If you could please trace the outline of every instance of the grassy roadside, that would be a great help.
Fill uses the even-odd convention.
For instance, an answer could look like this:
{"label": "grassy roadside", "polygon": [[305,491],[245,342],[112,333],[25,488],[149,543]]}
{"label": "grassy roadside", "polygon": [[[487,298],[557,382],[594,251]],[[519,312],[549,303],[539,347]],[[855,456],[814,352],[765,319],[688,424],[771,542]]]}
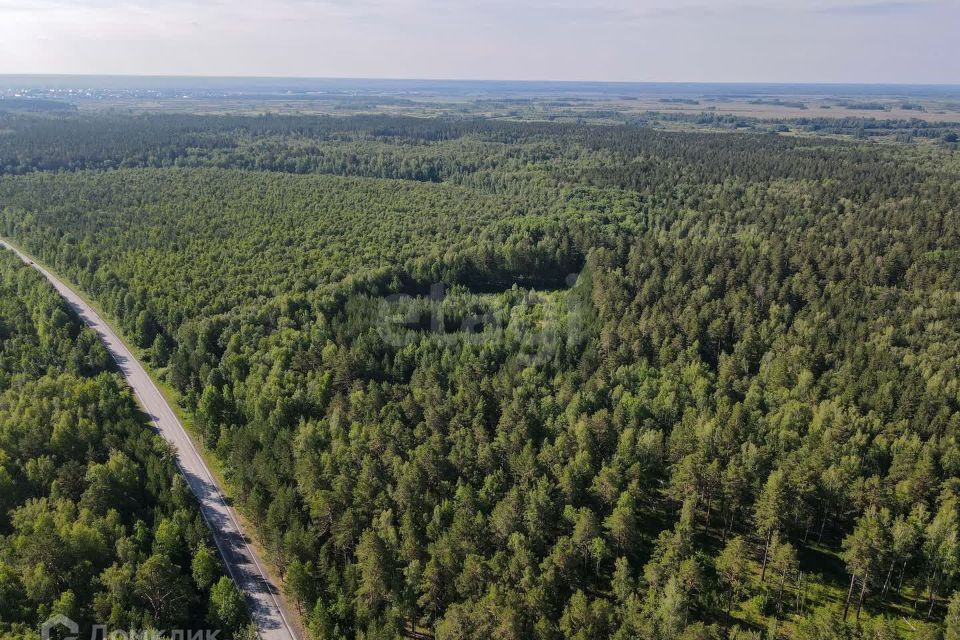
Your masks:
{"label": "grassy roadside", "polygon": [[[283,587],[283,583],[275,569],[269,555],[260,542],[258,531],[239,507],[232,487],[226,482],[223,463],[215,453],[207,448],[194,425],[192,414],[183,408],[179,402],[180,394],[160,377],[159,371],[151,365],[145,357],[143,350],[135,346],[135,342],[121,329],[115,317],[104,310],[95,300],[49,265],[35,258],[32,253],[8,237],[0,236],[0,240],[21,252],[37,265],[48,271],[94,310],[124,343],[127,348],[133,353],[173,411],[233,508],[239,519],[244,532],[250,533],[250,543],[261,557],[268,561],[267,572],[274,583]],[[308,638],[302,620],[297,609],[283,594],[285,613],[293,618],[292,622],[302,638]]]}

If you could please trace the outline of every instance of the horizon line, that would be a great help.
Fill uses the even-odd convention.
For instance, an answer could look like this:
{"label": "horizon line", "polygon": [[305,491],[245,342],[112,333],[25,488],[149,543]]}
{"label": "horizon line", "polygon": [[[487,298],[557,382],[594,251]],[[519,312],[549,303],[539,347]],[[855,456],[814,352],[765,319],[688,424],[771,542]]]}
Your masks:
{"label": "horizon line", "polygon": [[465,82],[471,83],[560,84],[652,85],[759,85],[782,86],[843,86],[880,87],[884,86],[921,87],[960,87],[960,82],[914,82],[892,81],[873,82],[853,81],[791,81],[735,80],[639,80],[547,79],[529,78],[525,79],[469,78],[346,76],[261,75],[148,73],[62,73],[0,72],[0,77],[89,78],[188,79],[194,80],[215,79],[244,80],[356,81],[379,82]]}

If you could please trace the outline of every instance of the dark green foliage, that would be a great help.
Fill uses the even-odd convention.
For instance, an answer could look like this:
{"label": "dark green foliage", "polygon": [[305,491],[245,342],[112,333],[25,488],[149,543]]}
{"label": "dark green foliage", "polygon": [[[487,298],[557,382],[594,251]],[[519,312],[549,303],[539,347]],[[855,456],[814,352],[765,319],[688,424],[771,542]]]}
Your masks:
{"label": "dark green foliage", "polygon": [[[148,428],[119,376],[108,371],[110,358],[94,333],[80,324],[53,288],[35,271],[24,265],[8,251],[0,253],[0,557],[0,635],[33,632],[54,612],[70,616],[88,632],[93,624],[108,624],[112,630],[191,628],[207,628],[209,582],[221,573],[218,560],[207,551],[208,532],[193,501],[185,499],[170,451]],[[209,621],[229,633],[245,624],[244,605],[220,586],[228,615],[219,613]],[[191,560],[204,583],[194,586],[190,580]]]}
{"label": "dark green foliage", "polygon": [[[637,128],[390,118],[84,117],[50,120],[10,119],[6,145],[21,144],[30,154],[0,153],[10,176],[0,179],[0,228],[96,297],[180,393],[306,619],[316,638],[432,634],[439,638],[672,638],[755,637],[759,626],[788,637],[888,637],[890,616],[910,616],[913,630],[940,627],[957,584],[960,475],[960,164],[946,146],[873,145],[747,133],[667,133]],[[229,595],[218,591],[213,616],[229,617]],[[195,565],[192,584],[208,583]]]}

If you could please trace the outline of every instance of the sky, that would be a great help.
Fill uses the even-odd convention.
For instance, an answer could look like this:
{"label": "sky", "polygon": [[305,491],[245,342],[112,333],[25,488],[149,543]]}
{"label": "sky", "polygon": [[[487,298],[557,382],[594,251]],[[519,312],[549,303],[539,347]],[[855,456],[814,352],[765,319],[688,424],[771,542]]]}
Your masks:
{"label": "sky", "polygon": [[381,78],[747,82],[960,83],[960,0],[0,0],[0,73],[275,76]]}

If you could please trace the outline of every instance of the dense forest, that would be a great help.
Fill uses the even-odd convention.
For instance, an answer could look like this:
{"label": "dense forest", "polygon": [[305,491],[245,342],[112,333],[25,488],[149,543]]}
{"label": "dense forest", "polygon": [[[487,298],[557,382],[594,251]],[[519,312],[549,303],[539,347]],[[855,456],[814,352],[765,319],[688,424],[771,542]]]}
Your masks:
{"label": "dense forest", "polygon": [[[666,132],[641,127],[385,117],[97,116],[0,116],[0,230],[94,297],[180,397],[208,451],[222,463],[226,477],[314,638],[560,639],[789,638],[802,640],[960,638],[960,160],[949,146],[874,143],[747,132]],[[170,490],[157,492],[158,509],[179,510]]]}
{"label": "dense forest", "polygon": [[222,629],[222,636],[246,632],[246,609],[241,595],[223,572],[209,533],[166,445],[148,429],[121,377],[110,372],[111,359],[94,332],[83,327],[54,289],[39,275],[6,250],[0,253],[0,638],[37,638],[41,624],[53,615],[64,615],[80,624],[87,638],[95,623],[114,631],[157,629]]}

